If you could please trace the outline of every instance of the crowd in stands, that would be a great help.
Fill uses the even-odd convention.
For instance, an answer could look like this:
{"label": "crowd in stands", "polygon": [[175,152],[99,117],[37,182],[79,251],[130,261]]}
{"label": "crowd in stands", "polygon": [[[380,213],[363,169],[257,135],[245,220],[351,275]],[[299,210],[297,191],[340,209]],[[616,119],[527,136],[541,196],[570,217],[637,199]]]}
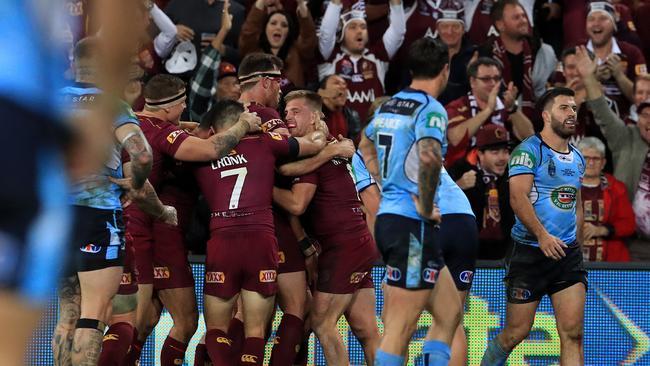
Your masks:
{"label": "crowd in stands", "polygon": [[[181,120],[198,122],[216,100],[241,99],[239,61],[252,52],[270,53],[282,61],[281,89],[284,95],[293,90],[308,89],[317,92],[323,99],[324,118],[331,135],[348,138],[358,144],[361,131],[373,117],[367,110],[376,99],[396,92],[411,82],[404,66],[405,50],[420,37],[438,37],[449,47],[450,73],[447,88],[439,99],[447,110],[449,151],[444,165],[471,202],[480,232],[480,259],[502,259],[511,243],[510,230],[515,219],[508,200],[508,159],[513,146],[542,129],[541,117],[535,113],[535,101],[548,87],[565,86],[576,91],[578,129],[572,141],[587,159],[582,191],[584,205],[586,238],[583,249],[585,261],[650,261],[650,80],[645,63],[650,54],[650,23],[642,21],[650,12],[650,1],[637,0],[601,1],[575,0],[437,0],[342,0],[320,1],[288,0],[158,0],[149,3],[150,28],[148,40],[143,40],[127,98],[137,112],[145,105],[142,90],[147,81],[159,74],[173,74],[187,82],[187,108]],[[72,49],[77,41],[98,31],[89,13],[94,0],[65,0],[71,22],[60,32]],[[582,50],[597,64],[594,75],[586,74]]]}

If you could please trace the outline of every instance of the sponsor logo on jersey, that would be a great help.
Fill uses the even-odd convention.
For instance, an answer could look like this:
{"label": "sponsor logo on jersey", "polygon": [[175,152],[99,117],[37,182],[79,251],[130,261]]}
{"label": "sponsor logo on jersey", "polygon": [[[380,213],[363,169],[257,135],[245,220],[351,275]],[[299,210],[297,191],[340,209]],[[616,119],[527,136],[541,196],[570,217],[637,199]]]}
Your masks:
{"label": "sponsor logo on jersey", "polygon": [[229,155],[222,158],[218,160],[211,162],[211,166],[213,170],[216,170],[225,167],[236,165],[240,165],[249,163],[243,154],[237,155]]}
{"label": "sponsor logo on jersey", "polygon": [[353,66],[350,60],[345,59],[341,61],[341,74],[348,76],[352,75],[353,71]]}
{"label": "sponsor logo on jersey", "polygon": [[520,288],[513,288],[511,289],[510,290],[510,297],[517,300],[527,300],[531,297],[531,293],[529,290]]}
{"label": "sponsor logo on jersey", "polygon": [[283,251],[279,251],[278,253],[279,257],[279,263],[285,263],[286,261],[285,253]]}
{"label": "sponsor logo on jersey", "polygon": [[205,277],[205,282],[208,283],[225,283],[225,274],[222,272],[206,272]]}
{"label": "sponsor logo on jersey", "polygon": [[132,278],[131,273],[122,273],[121,282],[120,280],[120,285],[130,285],[132,282]]}
{"label": "sponsor logo on jersey", "polygon": [[534,160],[530,154],[528,152],[519,150],[514,152],[510,160],[510,164],[512,167],[517,166],[523,166],[528,168],[531,169],[534,167]]}
{"label": "sponsor logo on jersey", "polygon": [[375,93],[374,89],[369,89],[369,90],[358,92],[360,91],[354,91],[354,93],[351,93],[348,89],[348,100],[353,103],[356,102],[360,103],[371,102],[375,100]]}
{"label": "sponsor logo on jersey", "polygon": [[170,278],[170,272],[168,267],[155,267],[153,268],[154,274],[154,278],[157,279],[166,279]]}
{"label": "sponsor logo on jersey", "polygon": [[577,195],[577,191],[575,187],[569,186],[561,186],[551,191],[551,200],[553,204],[557,207],[561,209],[568,210],[573,208]]}
{"label": "sponsor logo on jersey", "polygon": [[561,162],[569,163],[573,162],[574,158],[573,154],[572,153],[570,154],[556,154],[556,155]]}
{"label": "sponsor logo on jersey", "polygon": [[241,357],[241,362],[244,363],[251,363],[255,364],[257,363],[257,359],[258,357],[253,355],[247,354],[243,354]]}
{"label": "sponsor logo on jersey", "polygon": [[466,283],[471,283],[473,278],[474,272],[472,271],[464,271],[459,274],[459,278],[461,282]]}
{"label": "sponsor logo on jersey", "polygon": [[401,271],[397,268],[386,265],[386,276],[389,280],[394,281],[399,281],[401,278]]}
{"label": "sponsor logo on jersey", "polygon": [[218,343],[227,344],[228,346],[232,346],[232,341],[229,339],[225,337],[217,337],[216,342]]}
{"label": "sponsor logo on jersey", "polygon": [[272,138],[272,139],[282,141],[282,135],[278,134],[280,133],[272,132],[268,132],[269,134]]}
{"label": "sponsor logo on jersey", "polygon": [[276,270],[261,270],[259,273],[259,281],[263,283],[272,283],[276,281],[277,274]]}
{"label": "sponsor logo on jersey", "polygon": [[432,112],[428,114],[427,115],[427,122],[426,126],[429,128],[434,128],[438,129],[443,132],[445,131],[446,127],[446,125],[447,117],[441,113],[436,112]]}
{"label": "sponsor logo on jersey", "polygon": [[175,142],[179,135],[180,135],[184,132],[181,130],[177,130],[172,132],[166,138],[169,143],[172,144]]}
{"label": "sponsor logo on jersey", "polygon": [[81,247],[80,249],[82,252],[94,254],[98,253],[101,251],[101,247],[93,244],[88,244],[86,245]]}
{"label": "sponsor logo on jersey", "polygon": [[389,113],[408,116],[414,116],[418,109],[422,104],[422,102],[416,100],[410,99],[395,98],[387,101],[380,107],[380,113]]}
{"label": "sponsor logo on jersey", "polygon": [[422,273],[422,277],[425,282],[432,283],[432,284],[436,282],[438,275],[438,271],[437,269],[429,268],[425,268]]}
{"label": "sponsor logo on jersey", "polygon": [[369,272],[354,272],[350,277],[350,284],[356,284],[360,283],[367,274]]}

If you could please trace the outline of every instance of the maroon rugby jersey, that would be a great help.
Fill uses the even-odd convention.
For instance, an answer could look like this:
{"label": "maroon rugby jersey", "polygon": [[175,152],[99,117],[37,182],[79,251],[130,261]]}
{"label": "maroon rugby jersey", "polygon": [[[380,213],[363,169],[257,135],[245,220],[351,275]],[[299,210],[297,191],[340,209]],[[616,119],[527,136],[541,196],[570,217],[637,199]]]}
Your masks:
{"label": "maroon rugby jersey", "polygon": [[152,149],[153,160],[152,169],[149,178],[149,180],[157,192],[166,176],[166,171],[174,168],[176,163],[173,157],[184,140],[190,136],[188,133],[171,123],[153,117],[138,115],[141,129]]}
{"label": "maroon rugby jersey", "polygon": [[285,158],[294,158],[298,152],[298,143],[295,139],[286,137],[273,132],[245,136],[228,156],[211,162],[199,165],[195,168],[194,173],[200,188],[211,210],[210,230],[246,226],[253,226],[259,229],[268,229],[272,234],[274,226],[271,205],[276,161]]}
{"label": "maroon rugby jersey", "polygon": [[335,235],[348,234],[352,239],[369,233],[362,211],[361,204],[355,186],[350,165],[346,160],[335,158],[324,164],[314,172],[294,179],[294,184],[303,183],[311,183],[317,186],[316,191],[304,215],[305,221],[308,231],[314,235],[323,245],[327,245],[328,239]]}

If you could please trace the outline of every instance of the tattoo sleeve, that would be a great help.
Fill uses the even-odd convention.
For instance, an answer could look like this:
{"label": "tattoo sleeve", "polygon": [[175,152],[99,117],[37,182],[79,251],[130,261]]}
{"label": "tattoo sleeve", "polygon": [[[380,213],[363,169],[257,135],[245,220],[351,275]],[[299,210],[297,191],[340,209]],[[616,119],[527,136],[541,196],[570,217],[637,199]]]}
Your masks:
{"label": "tattoo sleeve", "polygon": [[134,201],[142,211],[155,218],[160,217],[164,210],[164,205],[159,199],[153,187],[150,182],[146,180],[143,186],[143,195],[137,197]]}
{"label": "tattoo sleeve", "polygon": [[217,134],[211,137],[212,143],[213,141],[215,151],[219,158],[226,156],[239,142],[241,138],[245,136],[248,131],[248,127],[246,123],[239,121],[234,125],[227,130],[223,132]]}
{"label": "tattoo sleeve", "polygon": [[134,131],[128,135],[122,142],[122,146],[126,150],[130,157],[132,165],[132,176],[133,188],[138,189],[142,188],[151,170],[153,160],[150,146],[141,131]]}
{"label": "tattoo sleeve", "polygon": [[419,204],[427,215],[431,214],[433,210],[435,193],[439,183],[440,173],[442,166],[442,161],[441,146],[439,142],[431,138],[425,138],[418,141],[418,151],[420,160],[418,178]]}

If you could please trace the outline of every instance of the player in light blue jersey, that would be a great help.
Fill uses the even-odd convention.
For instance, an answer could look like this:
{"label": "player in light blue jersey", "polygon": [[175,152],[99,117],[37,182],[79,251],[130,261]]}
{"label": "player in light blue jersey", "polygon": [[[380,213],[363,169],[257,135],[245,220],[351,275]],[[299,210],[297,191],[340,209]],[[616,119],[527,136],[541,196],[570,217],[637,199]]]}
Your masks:
{"label": "player in light blue jersey", "polygon": [[[53,339],[53,347],[56,365],[66,364],[71,361],[73,365],[98,363],[104,332],[112,303],[121,281],[124,252],[124,229],[120,199],[123,190],[111,180],[123,178],[121,155],[122,148],[128,153],[131,163],[131,184],[134,190],[142,190],[152,166],[152,152],[139,127],[139,123],[129,106],[119,101],[114,101],[117,115],[113,121],[110,151],[101,171],[81,178],[73,182],[71,200],[76,218],[71,247],[73,253],[69,271],[60,284],[59,293],[61,313]],[[94,86],[98,78],[98,62],[100,55],[100,40],[94,36],[79,41],[74,50],[75,86],[62,89],[63,99],[76,114],[87,121],[89,115],[99,115],[99,99],[103,97],[100,90]]]}
{"label": "player in light blue jersey", "polygon": [[[461,307],[449,270],[445,267],[440,251],[438,230],[435,224],[441,219],[434,209],[434,198],[439,182],[446,142],[447,113],[443,107],[435,98],[446,86],[449,71],[447,46],[436,40],[424,38],[412,43],[408,63],[413,80],[410,86],[398,93],[380,107],[373,120],[367,127],[360,146],[368,170],[382,187],[382,195],[375,228],[375,237],[387,269],[383,314],[384,334],[374,365],[403,365],[405,355],[419,315],[426,305],[437,321],[437,333],[434,338],[427,336],[423,350],[425,365],[448,365],[451,341],[460,319]],[[432,288],[434,301],[429,302]]]}
{"label": "player in light blue jersey", "polygon": [[545,125],[540,134],[525,139],[512,153],[509,164],[510,201],[517,220],[512,230],[513,248],[506,258],[507,317],[505,326],[500,334],[489,342],[481,366],[504,365],[511,351],[528,336],[534,320],[537,306],[544,295],[549,295],[554,308],[561,347],[560,363],[564,365],[580,365],[584,363],[582,342],[585,298],[587,285],[587,274],[584,268],[581,249],[583,220],[580,186],[585,167],[584,159],[578,150],[567,142],[576,130],[576,106],[573,90],[566,88],[553,88],[540,97],[538,104]]}

